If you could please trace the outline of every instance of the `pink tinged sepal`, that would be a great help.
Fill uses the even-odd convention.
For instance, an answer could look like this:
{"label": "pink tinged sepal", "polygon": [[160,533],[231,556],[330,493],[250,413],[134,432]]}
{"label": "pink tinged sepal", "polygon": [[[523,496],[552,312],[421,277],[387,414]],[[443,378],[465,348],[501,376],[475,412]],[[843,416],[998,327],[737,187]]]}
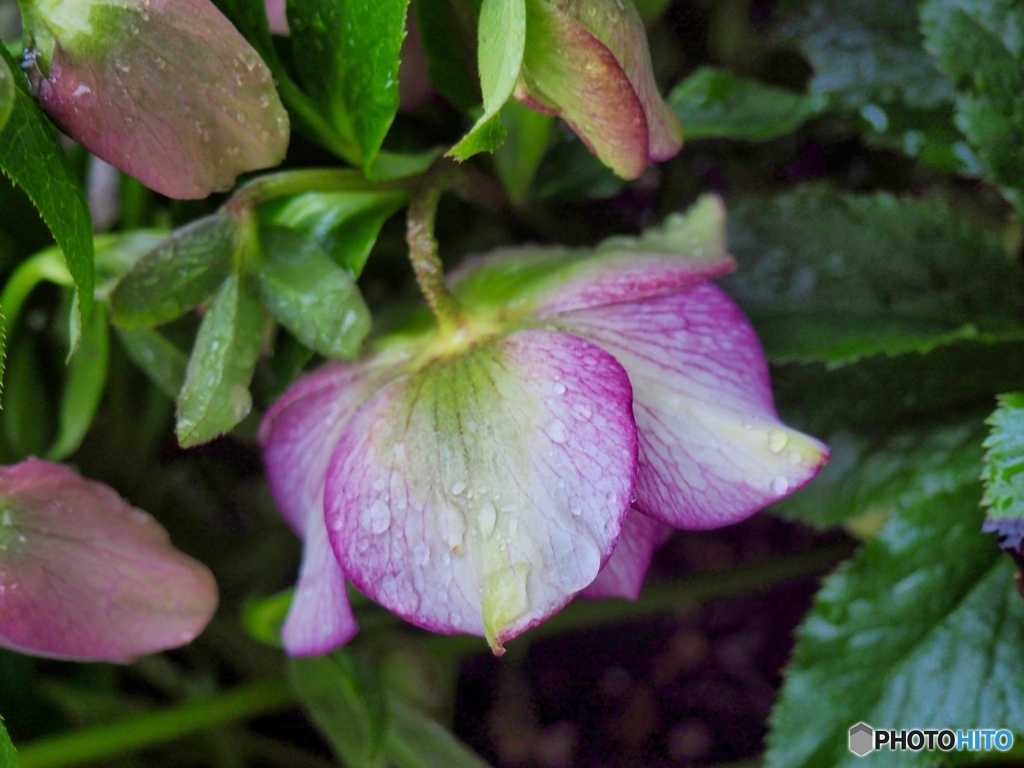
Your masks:
{"label": "pink tinged sepal", "polygon": [[642,19],[630,1],[612,3],[605,0],[527,0],[527,38],[517,98],[534,108],[561,116],[601,160],[623,179],[636,179],[649,162],[668,159],[676,154],[682,146],[682,129],[677,116],[658,94]]}
{"label": "pink tinged sepal", "polygon": [[36,45],[37,70],[32,74],[37,97],[46,112],[64,131],[101,158],[161,193],[174,198],[199,198],[231,188],[239,174],[280,164],[289,143],[289,122],[266,65],[251,46],[209,0],[142,0],[111,2],[79,3],[81,18],[60,18],[66,12],[61,3],[43,3],[25,19]]}
{"label": "pink tinged sepal", "polygon": [[636,469],[636,432],[630,408],[631,392],[624,370],[608,354],[580,338],[544,330],[525,330],[479,344],[457,355],[436,359],[418,372],[394,380],[370,398],[357,412],[340,438],[328,471],[325,506],[330,539],[342,568],[359,589],[410,622],[441,633],[484,634],[496,653],[502,653],[504,642],[551,615],[594,579],[614,546],[633,491]]}
{"label": "pink tinged sepal", "polygon": [[676,528],[707,529],[737,522],[799,488],[815,476],[829,456],[825,445],[781,424],[774,409],[766,361],[754,331],[736,305],[717,286],[702,284],[680,293],[564,314],[556,319],[558,327],[593,341],[615,357],[627,371],[634,391],[633,408],[640,440],[639,472],[635,505],[639,511]]}
{"label": "pink tinged sepal", "polygon": [[16,465],[0,469],[0,646],[35,655],[76,660],[127,663],[139,656],[190,643],[209,622],[217,606],[217,587],[209,570],[172,547],[165,530],[149,515],[129,505],[109,487],[83,478],[68,467],[30,458]]}
{"label": "pink tinged sepal", "polygon": [[349,640],[358,630],[348,602],[345,577],[328,542],[323,507],[325,477],[332,450],[356,409],[374,389],[377,372],[370,366],[359,363],[329,363],[296,383],[269,410],[261,423],[259,436],[271,491],[285,519],[304,540],[303,560],[294,598],[282,631],[284,648],[292,656],[319,655],[338,648]]}
{"label": "pink tinged sepal", "polygon": [[633,509],[627,515],[613,553],[594,581],[579,594],[583,598],[622,598],[634,600],[638,598],[655,550],[664,543],[671,534],[672,528]]}

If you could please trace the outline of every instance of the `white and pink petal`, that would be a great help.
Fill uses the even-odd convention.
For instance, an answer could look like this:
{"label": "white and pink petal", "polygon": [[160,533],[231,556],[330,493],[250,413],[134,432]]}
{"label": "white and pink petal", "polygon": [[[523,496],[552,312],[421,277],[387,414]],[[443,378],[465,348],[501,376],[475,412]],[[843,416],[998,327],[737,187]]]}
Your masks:
{"label": "white and pink petal", "polygon": [[457,356],[435,360],[416,373],[396,379],[379,391],[358,411],[340,439],[328,471],[325,506],[331,543],[345,572],[360,590],[411,622],[437,632],[483,634],[499,654],[505,641],[553,614],[596,577],[615,544],[634,489],[636,474],[636,432],[631,411],[631,389],[624,371],[611,356],[583,339],[545,330],[524,330],[485,341]]}
{"label": "white and pink petal", "polygon": [[601,598],[622,598],[634,600],[638,598],[655,550],[664,543],[671,534],[672,528],[633,509],[627,515],[613,553],[599,573],[596,579],[580,593],[581,597],[596,599]]}

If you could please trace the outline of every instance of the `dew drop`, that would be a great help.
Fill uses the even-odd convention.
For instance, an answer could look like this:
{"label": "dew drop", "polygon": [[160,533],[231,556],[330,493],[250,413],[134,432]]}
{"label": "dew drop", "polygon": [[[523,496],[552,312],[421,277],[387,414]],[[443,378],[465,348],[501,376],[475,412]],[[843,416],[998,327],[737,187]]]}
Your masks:
{"label": "dew drop", "polygon": [[560,382],[556,382],[553,387],[553,391],[558,395],[563,395],[566,391],[566,386]]}
{"label": "dew drop", "polygon": [[421,566],[427,565],[430,559],[430,549],[428,545],[422,542],[420,542],[413,548],[412,553],[413,560],[416,565]]}
{"label": "dew drop", "polygon": [[776,494],[785,494],[789,489],[789,483],[786,477],[782,476],[776,476],[771,482],[771,491]]}
{"label": "dew drop", "polygon": [[360,553],[364,553],[368,550],[369,546],[369,542],[363,538],[359,538],[356,543],[356,550]]}
{"label": "dew drop", "polygon": [[567,439],[565,424],[560,419],[554,418],[545,426],[545,432],[552,441],[557,444],[564,444]]}
{"label": "dew drop", "polygon": [[593,416],[592,411],[590,407],[584,403],[575,403],[572,408],[573,414],[579,421],[587,421]]}
{"label": "dew drop", "polygon": [[801,461],[801,456],[798,451],[793,450],[788,453],[787,457],[790,464],[794,465],[798,465]]}
{"label": "dew drop", "polygon": [[771,453],[776,454],[780,453],[786,446],[788,442],[788,436],[783,430],[772,430],[768,436],[768,446]]}
{"label": "dew drop", "polygon": [[514,538],[518,531],[519,524],[517,519],[513,517],[513,518],[509,520],[508,527],[508,534],[510,538]]}
{"label": "dew drop", "polygon": [[497,511],[494,506],[489,502],[485,501],[481,506],[478,512],[477,522],[481,533],[485,537],[490,535],[494,530],[497,517]]}
{"label": "dew drop", "polygon": [[391,512],[389,507],[383,500],[377,499],[369,508],[364,511],[361,521],[364,527],[374,534],[380,534],[386,531],[390,527],[391,519]]}

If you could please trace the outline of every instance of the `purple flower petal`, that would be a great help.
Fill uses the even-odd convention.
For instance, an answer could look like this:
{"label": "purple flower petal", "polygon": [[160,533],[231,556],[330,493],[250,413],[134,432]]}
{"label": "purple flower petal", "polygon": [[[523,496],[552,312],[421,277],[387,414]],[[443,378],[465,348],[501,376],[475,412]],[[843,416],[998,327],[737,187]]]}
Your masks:
{"label": "purple flower petal", "polygon": [[671,534],[671,528],[633,509],[627,515],[613,553],[594,581],[579,594],[582,598],[623,598],[634,600],[638,598],[654,552]]}
{"label": "purple flower petal", "polygon": [[736,522],[801,487],[815,475],[827,459],[829,451],[817,441],[788,428],[779,421],[773,405],[767,366],[755,333],[734,303],[719,289],[706,283],[679,294],[573,312],[556,318],[559,328],[592,340],[615,357],[627,371],[634,391],[634,410],[640,441],[640,465],[635,506],[642,512],[677,528],[708,529]]}
{"label": "purple flower petal", "polygon": [[137,656],[187,644],[207,625],[217,605],[217,589],[211,573],[204,566],[173,548],[165,530],[149,515],[129,505],[109,487],[83,478],[67,467],[30,458],[15,466],[0,468],[0,645],[25,653],[66,659],[129,662]]}
{"label": "purple flower petal", "polygon": [[345,572],[358,588],[412,623],[443,633],[484,634],[497,654],[503,651],[503,643],[560,609],[574,594],[593,581],[617,539],[635,481],[636,433],[630,409],[630,385],[620,365],[606,353],[582,339],[546,330],[524,330],[433,361],[418,372],[392,381],[360,408],[341,437],[328,472],[325,507],[331,543]]}
{"label": "purple flower petal", "polygon": [[282,638],[286,651],[293,656],[322,654],[341,646],[355,634],[357,627],[348,602],[346,579],[327,540],[323,504],[325,477],[332,449],[358,407],[376,387],[378,370],[365,364],[329,363],[296,383],[269,410],[260,426],[259,439],[264,448],[264,460],[272,493],[286,520],[305,541],[302,565],[294,599],[282,631]]}
{"label": "purple flower petal", "polygon": [[40,19],[45,29],[36,30],[37,43],[45,44],[44,31],[53,35],[53,49],[38,51],[46,71],[34,74],[37,96],[47,113],[64,131],[102,158],[161,193],[176,198],[200,198],[230,188],[240,173],[277,165],[283,159],[289,138],[288,118],[276,92],[270,72],[255,51],[209,0],[139,0],[132,2],[87,2],[88,22],[105,25],[100,29],[60,31],[61,19]]}

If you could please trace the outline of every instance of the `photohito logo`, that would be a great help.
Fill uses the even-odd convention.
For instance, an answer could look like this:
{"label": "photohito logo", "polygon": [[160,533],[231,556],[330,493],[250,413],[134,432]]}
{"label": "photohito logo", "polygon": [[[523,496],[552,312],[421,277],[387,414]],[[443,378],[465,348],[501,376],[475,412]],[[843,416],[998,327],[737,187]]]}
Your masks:
{"label": "photohito logo", "polygon": [[1014,735],[1007,729],[970,729],[966,730],[936,729],[904,729],[900,730],[876,729],[862,721],[850,728],[848,746],[850,751],[859,757],[863,757],[876,750],[885,749],[901,751],[941,750],[945,752],[956,751],[1007,751],[1013,746]]}

